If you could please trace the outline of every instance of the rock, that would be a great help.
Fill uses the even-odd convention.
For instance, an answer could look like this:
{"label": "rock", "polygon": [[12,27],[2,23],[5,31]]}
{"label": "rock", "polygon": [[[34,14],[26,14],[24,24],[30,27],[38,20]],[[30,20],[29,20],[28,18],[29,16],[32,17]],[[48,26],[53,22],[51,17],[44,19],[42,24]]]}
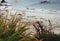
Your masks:
{"label": "rock", "polygon": [[39,3],[43,4],[46,3],[51,3],[48,1],[43,1]]}
{"label": "rock", "polygon": [[2,0],[1,3],[8,3],[4,0]]}

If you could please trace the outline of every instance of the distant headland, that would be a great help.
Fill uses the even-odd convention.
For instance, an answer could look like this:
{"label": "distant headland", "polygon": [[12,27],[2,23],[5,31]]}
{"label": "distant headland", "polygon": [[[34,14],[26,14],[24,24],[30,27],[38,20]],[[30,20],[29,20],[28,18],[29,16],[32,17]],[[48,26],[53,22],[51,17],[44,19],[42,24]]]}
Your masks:
{"label": "distant headland", "polygon": [[1,3],[8,3],[4,0],[2,0]]}
{"label": "distant headland", "polygon": [[41,2],[40,3],[40,4],[51,3],[48,1],[43,1]]}

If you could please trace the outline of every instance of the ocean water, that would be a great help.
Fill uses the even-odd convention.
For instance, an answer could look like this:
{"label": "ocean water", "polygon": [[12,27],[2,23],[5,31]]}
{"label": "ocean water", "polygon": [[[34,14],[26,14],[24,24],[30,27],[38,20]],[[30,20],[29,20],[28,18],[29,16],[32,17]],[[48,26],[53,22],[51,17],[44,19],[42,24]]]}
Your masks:
{"label": "ocean water", "polygon": [[16,8],[19,9],[22,7],[30,7],[42,9],[49,9],[60,10],[60,0],[46,0],[50,2],[50,5],[49,3],[45,4],[40,4],[41,1],[45,1],[43,0],[5,0]]}

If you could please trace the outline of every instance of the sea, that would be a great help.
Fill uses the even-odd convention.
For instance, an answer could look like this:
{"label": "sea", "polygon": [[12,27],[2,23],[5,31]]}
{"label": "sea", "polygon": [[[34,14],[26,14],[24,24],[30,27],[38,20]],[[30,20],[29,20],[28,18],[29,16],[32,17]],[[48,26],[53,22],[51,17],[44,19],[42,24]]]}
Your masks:
{"label": "sea", "polygon": [[[33,8],[39,8],[39,9],[42,8],[42,9],[54,9],[54,10],[60,10],[60,1],[59,0],[48,0],[50,3],[43,3],[43,4],[40,4],[40,3],[42,0],[6,0],[7,2],[10,2],[10,4],[11,4],[17,8],[18,7],[18,8],[21,8],[21,7],[33,7]],[[43,1],[44,1],[44,0]]]}

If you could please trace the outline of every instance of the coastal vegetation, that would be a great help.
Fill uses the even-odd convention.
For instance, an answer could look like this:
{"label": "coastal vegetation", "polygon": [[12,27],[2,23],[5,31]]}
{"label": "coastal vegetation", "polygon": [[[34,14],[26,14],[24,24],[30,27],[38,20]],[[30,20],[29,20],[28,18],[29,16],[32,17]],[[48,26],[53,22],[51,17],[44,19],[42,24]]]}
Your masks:
{"label": "coastal vegetation", "polygon": [[[29,25],[26,23],[20,22],[22,21],[22,17],[18,17],[16,12],[13,16],[12,15],[10,19],[7,19],[7,16],[4,16],[4,14],[1,14],[0,17],[0,41],[60,41],[60,34],[56,34],[51,31],[51,29],[47,30],[43,28],[43,24],[42,26],[43,21],[37,21],[31,25],[35,26],[34,27],[36,32],[33,36],[34,37],[31,37],[32,33],[31,35],[32,32],[28,33],[29,28],[25,28]],[[48,19],[50,28],[52,27],[51,21],[49,20]],[[37,22],[38,25],[36,25]],[[27,32],[26,33],[26,31],[27,31]],[[26,34],[27,33],[29,34]]]}
{"label": "coastal vegetation", "polygon": [[[49,18],[47,21],[48,21],[48,28],[46,29],[47,28],[43,28],[47,26],[43,25],[44,21],[39,21],[41,20],[33,22],[28,22],[22,21],[25,19],[21,17],[24,17],[22,16],[26,14],[25,11],[22,11],[23,14],[22,14],[18,11],[14,12],[14,16],[13,13],[10,12],[7,5],[4,5],[7,6],[3,9],[1,10],[0,8],[0,41],[60,41],[60,34],[53,33],[55,32],[51,30],[53,30],[53,26]],[[30,29],[29,26],[32,27],[29,25],[32,25],[35,31],[32,30],[31,32],[27,31]],[[50,3],[49,1],[44,1],[42,2],[41,3],[41,4]],[[8,3],[4,0],[2,0],[1,3]],[[3,4],[0,4],[0,6],[4,6]],[[36,16],[31,16],[31,18],[34,17]],[[35,32],[37,33],[31,34],[34,32]],[[28,10],[30,9],[28,8],[27,8]],[[18,0],[14,0],[16,1]],[[34,10],[33,8],[32,10]],[[36,17],[35,19],[37,19]],[[41,19],[43,19],[42,17]],[[17,13],[18,13],[18,14],[17,15]],[[13,15],[10,15],[11,14]],[[28,15],[28,17],[29,17],[29,16]],[[32,20],[33,20],[33,19],[32,18]],[[28,20],[27,19],[27,21],[28,21]],[[55,21],[55,20],[54,19],[54,21]],[[45,22],[45,24],[46,24],[46,23]],[[57,25],[58,25],[58,24],[57,23]],[[57,27],[57,26],[56,25],[56,27]],[[32,31],[33,31],[33,32],[32,32]]]}

